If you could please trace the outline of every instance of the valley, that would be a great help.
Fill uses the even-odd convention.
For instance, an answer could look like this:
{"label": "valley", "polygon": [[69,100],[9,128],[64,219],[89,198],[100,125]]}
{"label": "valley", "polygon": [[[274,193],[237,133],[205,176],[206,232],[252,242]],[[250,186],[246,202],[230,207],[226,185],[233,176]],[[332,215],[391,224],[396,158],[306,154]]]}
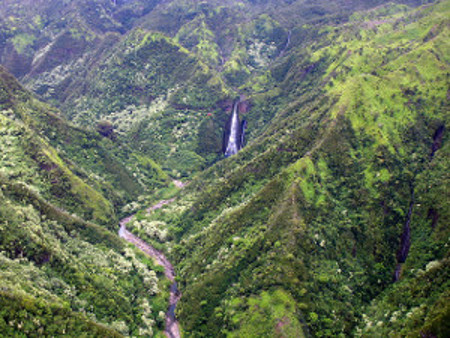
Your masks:
{"label": "valley", "polygon": [[450,13],[450,0],[207,0],[101,0],[57,1],[5,0],[0,3],[0,336],[188,337],[446,337],[450,335],[449,229]]}

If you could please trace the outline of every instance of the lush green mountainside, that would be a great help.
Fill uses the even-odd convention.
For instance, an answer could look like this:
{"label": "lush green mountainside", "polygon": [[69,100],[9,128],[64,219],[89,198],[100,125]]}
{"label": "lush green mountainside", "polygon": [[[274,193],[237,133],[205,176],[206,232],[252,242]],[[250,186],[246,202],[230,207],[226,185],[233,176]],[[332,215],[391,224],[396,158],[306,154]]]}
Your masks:
{"label": "lush green mountainside", "polygon": [[[267,76],[271,79],[265,88],[251,95],[254,106],[271,105],[276,114],[263,133],[237,155],[216,164],[198,176],[174,204],[149,217],[149,224],[169,233],[167,245],[177,264],[183,291],[179,314],[185,332],[194,336],[298,336],[302,334],[319,336],[354,335],[384,336],[389,334],[445,336],[449,332],[445,322],[449,315],[448,300],[448,134],[449,109],[448,100],[449,70],[449,1],[442,1],[433,6],[413,10],[400,6],[389,6],[354,14],[348,24],[337,26],[326,26],[305,40],[303,45],[275,64]],[[150,241],[163,242],[157,232],[138,226],[135,231]],[[394,283],[395,271],[399,280]]]}
{"label": "lush green mountainside", "polygon": [[[80,216],[106,224],[115,224],[117,220],[114,208],[125,203],[150,190],[162,187],[167,184],[167,177],[152,160],[137,152],[133,152],[128,148],[116,141],[114,132],[108,131],[108,126],[98,125],[97,130],[87,131],[68,124],[57,110],[36,100],[17,83],[15,79],[1,68],[1,98],[0,105],[5,128],[4,141],[5,148],[2,169],[7,178],[19,179],[30,186],[36,185],[43,196],[51,201],[57,201],[70,212],[80,212]],[[40,175],[39,179],[46,179],[39,183],[33,182],[36,170]]]}
{"label": "lush green mountainside", "polygon": [[[86,1],[50,1],[38,8],[34,3],[6,1],[1,5],[2,62],[40,96],[56,104],[78,127],[67,123],[57,110],[35,99],[2,69],[0,75],[1,207],[0,248],[3,313],[5,334],[35,332],[40,324],[48,335],[64,333],[50,324],[49,316],[56,316],[70,330],[90,330],[99,335],[146,334],[164,324],[158,313],[168,304],[165,283],[101,224],[112,229],[117,222],[117,208],[140,195],[153,193],[148,199],[173,201],[150,213],[139,212],[136,221],[129,224],[130,230],[169,255],[175,265],[183,297],[176,310],[185,336],[201,337],[404,336],[445,337],[449,335],[448,241],[449,237],[449,145],[450,1],[232,1]],[[236,155],[223,160],[220,141],[233,99],[241,94],[241,116],[249,121],[248,145]],[[166,188],[169,177],[189,177],[190,182],[181,193]],[[142,196],[123,210],[147,206]],[[40,29],[33,26],[38,12],[44,23]],[[146,287],[152,289],[153,298],[145,299]],[[57,10],[63,12],[65,20],[55,19]]]}
{"label": "lush green mountainside", "polygon": [[[238,94],[244,88],[250,87],[250,93],[265,88],[271,81],[266,72],[269,65],[324,24],[346,22],[355,10],[369,8],[387,2],[382,0],[362,1],[211,1],[205,2],[180,0],[166,1],[125,1],[86,0],[80,1],[50,1],[43,3],[6,1],[0,8],[0,28],[4,39],[0,54],[1,62],[42,98],[61,108],[70,120],[80,125],[91,126],[92,121],[104,118],[111,121],[133,146],[144,151],[175,176],[187,176],[220,159],[221,143],[214,141],[221,137],[221,130],[227,118],[223,108],[228,98]],[[258,113],[261,107],[257,107],[254,112],[260,120],[250,131],[250,136],[259,134],[261,127],[274,115]],[[418,1],[398,1],[404,3],[418,5]]]}
{"label": "lush green mountainside", "polygon": [[[113,141],[69,125],[56,110],[38,101],[22,88],[12,76],[0,67],[0,286],[0,333],[9,336],[19,333],[26,335],[62,335],[117,336],[151,332],[162,328],[164,318],[158,313],[167,307],[167,285],[161,270],[122,243],[117,237],[98,224],[105,225],[115,231],[117,226],[116,208],[145,190],[135,178],[145,174],[145,181],[140,183],[148,188],[152,187],[151,181],[162,186],[166,178],[159,176],[160,169],[142,155],[134,154],[113,145]],[[138,155],[145,164],[143,170],[138,171]],[[133,162],[135,172],[128,171],[126,161]]]}

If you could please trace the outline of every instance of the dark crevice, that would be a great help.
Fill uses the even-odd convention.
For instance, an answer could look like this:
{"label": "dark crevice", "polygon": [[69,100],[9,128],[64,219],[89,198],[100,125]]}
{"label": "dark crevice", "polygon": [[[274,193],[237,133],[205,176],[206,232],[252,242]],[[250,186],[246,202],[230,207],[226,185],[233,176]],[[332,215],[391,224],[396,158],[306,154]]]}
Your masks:
{"label": "dark crevice", "polygon": [[438,211],[433,208],[430,208],[428,212],[428,218],[431,219],[431,226],[433,229],[435,228],[437,224],[439,219],[439,215]]}
{"label": "dark crevice", "polygon": [[[396,255],[397,263],[394,273],[394,282],[399,280],[401,275],[402,265],[407,259],[411,244],[411,219],[415,200],[414,195],[414,184],[412,183],[410,184],[411,192],[411,199],[408,212],[401,237],[400,238],[400,246],[398,250]],[[430,160],[432,160],[437,150],[439,150],[442,146],[443,138],[445,129],[445,125],[440,125],[436,130],[433,136],[433,142],[431,147]],[[428,212],[428,218],[431,219],[431,227],[435,228],[439,218],[438,212],[434,209],[430,208]]]}
{"label": "dark crevice", "polygon": [[433,136],[433,143],[431,148],[430,161],[434,156],[436,151],[440,149],[442,145],[443,135],[444,135],[445,127],[446,126],[442,125],[438,127]]}
{"label": "dark crevice", "polygon": [[414,195],[414,188],[411,183],[411,199],[408,212],[401,237],[400,238],[400,246],[396,254],[397,262],[396,268],[394,274],[394,282],[400,279],[402,265],[407,259],[411,244],[411,221],[414,203],[415,202]]}

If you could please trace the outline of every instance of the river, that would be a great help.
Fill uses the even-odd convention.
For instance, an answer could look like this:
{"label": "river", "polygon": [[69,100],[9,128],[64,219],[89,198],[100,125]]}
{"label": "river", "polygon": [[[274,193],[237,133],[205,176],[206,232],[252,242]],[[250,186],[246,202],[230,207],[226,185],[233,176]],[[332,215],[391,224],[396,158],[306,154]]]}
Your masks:
{"label": "river", "polygon": [[[154,259],[158,265],[163,266],[165,275],[172,283],[170,290],[169,307],[166,313],[165,335],[170,338],[177,338],[181,337],[178,320],[177,320],[175,314],[176,305],[181,297],[181,293],[179,292],[175,278],[175,274],[173,266],[171,263],[163,253],[136,236],[126,229],[126,225],[130,222],[134,215],[132,215],[125,218],[120,221],[120,228],[118,233],[120,237],[133,244],[142,251]],[[161,207],[174,201],[174,199],[169,200],[163,200],[152,206],[147,209],[148,212],[161,208]]]}

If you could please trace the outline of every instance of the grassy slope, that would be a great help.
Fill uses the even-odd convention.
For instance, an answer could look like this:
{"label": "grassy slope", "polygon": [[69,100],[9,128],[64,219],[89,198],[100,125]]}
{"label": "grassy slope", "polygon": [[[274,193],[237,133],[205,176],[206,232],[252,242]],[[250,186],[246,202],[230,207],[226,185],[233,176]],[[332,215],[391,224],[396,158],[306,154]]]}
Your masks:
{"label": "grassy slope", "polygon": [[[383,335],[394,332],[445,335],[448,306],[442,307],[448,294],[447,268],[448,208],[448,186],[447,133],[443,133],[442,146],[431,158],[435,132],[442,127],[448,130],[448,25],[449,1],[441,1],[435,5],[414,10],[397,6],[380,7],[373,11],[354,15],[351,22],[337,27],[327,26],[304,42],[305,46],[275,64],[270,75],[279,82],[277,91],[269,88],[253,96],[254,102],[269,100],[278,112],[271,124],[262,129],[263,133],[236,156],[216,164],[195,179],[176,203],[152,215],[148,221],[158,220],[167,223],[169,246],[179,269],[180,280],[184,290],[179,312],[181,322],[187,333],[198,335],[283,335],[283,329],[323,336],[363,333]],[[393,285],[396,256],[411,200],[413,204],[411,248],[408,258],[402,267],[401,280]]]}

